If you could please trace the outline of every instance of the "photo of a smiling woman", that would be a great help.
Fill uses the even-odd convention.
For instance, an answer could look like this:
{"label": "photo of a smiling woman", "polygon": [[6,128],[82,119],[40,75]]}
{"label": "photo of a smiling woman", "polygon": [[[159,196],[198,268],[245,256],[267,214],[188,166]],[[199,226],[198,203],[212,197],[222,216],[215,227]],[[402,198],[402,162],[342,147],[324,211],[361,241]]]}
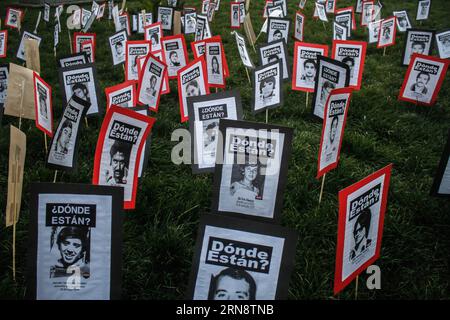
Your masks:
{"label": "photo of a smiling woman", "polygon": [[234,164],[232,177],[230,188],[230,195],[236,199],[244,199],[253,200],[258,199],[258,200],[262,199],[262,192],[263,188],[264,178],[260,173],[261,166],[258,161],[252,161],[246,158],[245,164]]}

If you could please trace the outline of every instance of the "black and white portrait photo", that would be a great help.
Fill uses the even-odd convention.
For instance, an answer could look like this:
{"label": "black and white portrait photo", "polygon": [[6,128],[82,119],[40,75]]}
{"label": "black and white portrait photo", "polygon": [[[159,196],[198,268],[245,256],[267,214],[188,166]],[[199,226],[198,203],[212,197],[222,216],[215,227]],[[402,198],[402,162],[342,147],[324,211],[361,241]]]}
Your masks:
{"label": "black and white portrait photo", "polygon": [[343,10],[343,11],[335,15],[334,22],[338,24],[346,30],[346,38],[350,38],[351,37],[352,25],[353,21],[352,20],[352,11],[347,11]]}
{"label": "black and white portrait photo", "polygon": [[96,69],[94,64],[89,64],[79,65],[71,67],[61,68],[59,72],[60,87],[62,88],[63,98],[63,102],[66,103],[74,95],[90,103],[90,107],[86,115],[97,115],[102,112],[102,106],[101,101],[99,98],[99,87],[96,74]]}
{"label": "black and white portrait photo", "polygon": [[224,64],[223,49],[223,45],[221,39],[216,40],[212,38],[205,41],[205,56],[207,68],[207,74],[208,84],[212,87],[224,88],[225,86]]}
{"label": "black and white portrait photo", "polygon": [[378,43],[379,35],[379,33],[381,29],[381,20],[379,20],[375,21],[369,22],[368,26],[367,26],[369,34],[368,41],[369,45],[370,44]]}
{"label": "black and white portrait photo", "polygon": [[278,40],[268,44],[264,44],[258,48],[260,65],[263,66],[278,61],[282,62],[283,74],[282,80],[289,80],[290,78],[291,69],[290,64],[288,60],[287,47],[283,40]]}
{"label": "black and white portrait photo", "polygon": [[206,214],[201,217],[187,296],[188,299],[199,300],[267,300],[284,299],[287,295],[288,285],[293,263],[294,252],[298,235],[292,230],[280,226],[263,224],[256,222],[250,222],[240,219]]}
{"label": "black and white portrait photo", "polygon": [[1,30],[0,33],[0,58],[5,58],[7,54],[7,45],[8,31],[6,30]]}
{"label": "black and white portrait photo", "polygon": [[122,212],[123,191],[117,188],[77,184],[64,184],[34,183],[31,187],[31,213],[30,234],[33,239],[33,249],[30,254],[32,258],[29,266],[32,277],[28,284],[29,288],[28,296],[38,300],[107,300],[119,298],[121,280],[119,271],[121,266],[119,254],[122,245],[121,228],[121,220],[119,216]]}
{"label": "black and white portrait photo", "polygon": [[176,78],[178,71],[182,68],[186,66],[188,61],[188,57],[186,45],[184,35],[180,34],[174,36],[164,37],[162,41],[162,45],[166,63],[168,68],[168,74],[170,80]]}
{"label": "black and white portrait photo", "polygon": [[396,18],[397,26],[397,30],[400,32],[406,32],[407,29],[411,29],[413,27],[412,26],[409,19],[408,13],[404,10],[402,11],[394,11],[393,14],[397,19]]}
{"label": "black and white portrait photo", "polygon": [[447,59],[450,58],[450,30],[446,30],[435,34],[436,43],[439,55],[439,57],[443,59]]}
{"label": "black and white portrait photo", "polygon": [[150,51],[151,43],[148,41],[135,40],[137,41],[126,41],[125,56],[126,54],[125,69],[125,77],[126,81],[134,80],[138,80],[138,58],[147,56]]}
{"label": "black and white portrait photo", "polygon": [[93,43],[92,40],[89,40],[82,43],[81,44],[80,52],[85,52],[88,58],[88,63],[92,63],[95,62],[95,48]]}
{"label": "black and white portrait photo", "polygon": [[296,12],[295,17],[295,23],[294,38],[299,41],[303,41],[304,35],[304,30],[305,16],[300,12]]}
{"label": "black and white portrait photo", "polygon": [[394,44],[395,44],[396,30],[396,22],[395,24],[396,17],[392,17],[387,19],[382,20],[380,27],[379,35],[378,39],[377,48],[380,48],[390,46]]}
{"label": "black and white portrait photo", "polygon": [[245,38],[241,35],[235,31],[234,32],[235,38],[238,51],[242,62],[245,67],[250,68],[254,68],[254,64],[252,62],[247,49]]}
{"label": "black and white portrait photo", "polygon": [[197,16],[196,12],[190,12],[184,14],[184,34],[194,34],[196,29],[196,24]]}
{"label": "black and white portrait photo", "polygon": [[164,7],[160,6],[159,8],[158,6],[158,19],[157,21],[161,22],[162,28],[164,30],[170,30],[172,29],[173,17],[173,8],[169,7]]}
{"label": "black and white portrait photo", "polygon": [[269,108],[276,108],[282,104],[282,90],[283,68],[282,61],[278,60],[264,66],[258,67],[253,70],[253,77],[252,82],[253,88],[252,111],[254,113],[261,112]]}
{"label": "black and white portrait photo", "polygon": [[28,39],[32,39],[37,41],[38,42],[38,46],[40,46],[40,45],[42,38],[36,34],[31,33],[27,31],[24,31],[22,35],[18,50],[16,56],[17,58],[21,60],[26,61],[25,54],[25,40]]}
{"label": "black and white portrait photo", "polygon": [[447,141],[440,159],[439,165],[437,169],[431,189],[431,195],[435,196],[446,197],[450,197],[450,130],[447,137]]}
{"label": "black and white portrait photo", "polygon": [[167,65],[152,55],[150,54],[146,59],[143,65],[143,70],[140,76],[138,87],[138,99],[139,103],[146,105],[154,111],[157,111],[158,109],[162,86],[164,78],[167,73]]}
{"label": "black and white portrait photo", "polygon": [[431,5],[431,0],[420,0],[418,1],[417,10],[416,21],[424,20],[428,19],[429,14]]}
{"label": "black and white portrait photo", "polygon": [[112,56],[113,60],[113,65],[116,66],[116,65],[125,63],[126,56],[125,54],[125,50],[127,39],[127,35],[126,30],[122,30],[115,34],[110,37],[109,38],[109,43]]}
{"label": "black and white portrait photo", "polygon": [[145,12],[145,17],[144,19],[144,15],[141,13],[138,14],[138,24],[137,31],[139,34],[143,34],[144,32],[145,27],[152,24],[153,22],[153,14],[150,12],[146,13]]}
{"label": "black and white portrait photo", "polygon": [[434,31],[413,29],[409,29],[406,33],[405,44],[402,60],[402,65],[407,66],[410,62],[411,56],[415,53],[426,55],[430,54],[432,49],[432,45],[434,40]]}
{"label": "black and white portrait photo", "polygon": [[53,135],[53,126],[52,103],[52,91],[50,86],[36,73],[34,75],[34,91],[35,99],[36,121],[36,126],[51,138]]}
{"label": "black and white portrait photo", "polygon": [[4,104],[6,100],[8,83],[9,69],[9,65],[7,64],[0,64],[0,114],[3,115],[3,110]]}
{"label": "black and white portrait photo", "polygon": [[336,22],[333,22],[333,40],[346,40],[347,38],[347,28],[341,25]]}
{"label": "black and white portrait photo", "polygon": [[241,23],[240,20],[240,3],[238,2],[231,2],[230,5],[230,27],[234,29],[240,28]]}
{"label": "black and white portrait photo", "polygon": [[364,68],[366,54],[367,44],[365,41],[334,41],[333,43],[332,58],[338,61],[345,63],[349,68],[349,86],[358,91],[361,87],[362,81],[362,76]]}
{"label": "black and white portrait photo", "polygon": [[267,43],[270,43],[282,39],[287,45],[289,34],[289,30],[291,21],[289,19],[268,17],[267,32]]}
{"label": "black and white portrait photo", "polygon": [[22,18],[23,14],[23,11],[19,9],[13,8],[8,7],[7,9],[5,22],[5,26],[12,28],[20,28]]}
{"label": "black and white portrait photo", "polygon": [[161,25],[161,22],[156,22],[156,23],[149,25],[147,25],[144,29],[144,36],[145,40],[150,42],[151,44],[151,52],[156,52],[161,50],[162,49],[161,42],[161,38],[163,37],[163,33]]}
{"label": "black and white portrait photo", "polygon": [[219,137],[219,120],[224,119],[241,120],[243,115],[240,92],[237,90],[214,93],[204,96],[191,97],[187,98],[189,122],[189,126],[191,137],[193,137],[191,152],[192,169],[193,173],[197,173],[214,172],[216,158],[216,154]]}
{"label": "black and white portrait photo", "polygon": [[125,13],[118,15],[117,20],[116,30],[114,31],[118,32],[122,30],[126,30],[128,36],[132,35],[131,34],[131,30],[129,17],[128,13],[125,12]]}
{"label": "black and white portrait photo", "polygon": [[302,43],[296,42],[294,49],[294,64],[292,82],[292,86],[293,90],[296,90],[308,92],[313,92],[314,90],[316,76],[317,70],[317,59],[319,55],[326,56],[328,55],[328,47],[325,45],[321,45],[309,43]]}

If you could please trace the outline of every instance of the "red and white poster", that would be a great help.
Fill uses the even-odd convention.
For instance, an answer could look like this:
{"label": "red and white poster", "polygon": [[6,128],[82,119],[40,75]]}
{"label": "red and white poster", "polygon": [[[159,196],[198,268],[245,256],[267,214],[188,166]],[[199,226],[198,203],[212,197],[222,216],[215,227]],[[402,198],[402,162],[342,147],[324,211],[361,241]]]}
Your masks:
{"label": "red and white poster", "polygon": [[207,68],[208,78],[208,84],[210,87],[225,88],[225,76],[224,72],[225,68],[225,61],[223,45],[220,36],[218,37],[213,37],[209,39],[205,40],[205,57]]}
{"label": "red and white poster", "polygon": [[368,26],[369,23],[373,21],[374,17],[374,1],[372,0],[364,0],[362,6],[361,22],[361,26]]}
{"label": "red and white poster", "polygon": [[350,70],[350,77],[349,84],[352,89],[358,90],[361,88],[362,76],[364,68],[367,45],[367,43],[363,41],[335,40],[334,39],[332,50],[332,58],[338,61],[340,61],[348,65]]}
{"label": "red and white poster", "polygon": [[[191,42],[191,49],[193,52],[195,60],[196,59],[204,55],[205,53],[205,41],[207,40],[197,40],[199,41],[195,41]],[[224,75],[226,79],[230,76],[229,69],[224,49],[224,47],[222,44],[222,53],[223,61]],[[222,42],[221,37],[219,36],[214,36],[207,39],[213,41],[218,41]]]}
{"label": "red and white poster", "polygon": [[95,154],[93,178],[92,184],[97,185],[106,185],[119,186],[124,188],[124,209],[134,209],[135,205],[138,179],[138,170],[143,147],[154,123],[156,119],[140,114],[136,111],[112,105],[109,109],[105,116],[100,132]]}
{"label": "red and white poster", "polygon": [[352,23],[351,22],[352,28],[350,29],[355,30],[356,30],[356,23],[354,7],[344,7],[346,8],[336,9],[335,14],[335,16],[349,12],[351,13],[351,17]]}
{"label": "red and white poster", "polygon": [[139,104],[147,105],[151,110],[157,112],[158,110],[162,87],[165,78],[167,74],[167,65],[153,55],[149,53],[143,63],[139,76],[138,89],[137,93],[138,99]]}
{"label": "red and white poster", "polygon": [[161,27],[161,22],[157,22],[152,24],[151,24],[144,27],[144,39],[151,42],[151,52],[154,52],[159,51],[162,49],[161,44],[161,40],[163,36],[162,25]]}
{"label": "red and white poster", "polygon": [[15,8],[12,8],[8,7],[7,10],[6,15],[5,26],[12,28],[14,28],[19,29],[22,21],[23,19],[23,11],[19,9]]}
{"label": "red and white poster", "polygon": [[231,2],[230,5],[230,26],[232,29],[236,29],[240,28],[240,3],[238,2]]}
{"label": "red and white poster", "polygon": [[340,88],[331,91],[325,106],[323,125],[319,150],[318,163],[317,179],[319,178],[329,171],[337,167],[339,160],[340,152],[343,139],[346,122],[347,114],[353,90],[350,88]]}
{"label": "red and white poster", "polygon": [[398,99],[405,101],[428,106],[435,104],[449,65],[449,60],[415,53],[413,54],[403,83],[400,92]]}
{"label": "red and white poster", "polygon": [[380,253],[384,219],[387,204],[387,200],[392,164],[374,173],[362,180],[344,189],[339,192],[339,209],[336,263],[334,287],[334,294],[338,293],[346,287],[351,281],[379,258]]}
{"label": "red and white poster", "polygon": [[138,58],[147,56],[150,51],[151,43],[148,41],[137,40],[139,41],[126,41],[125,62],[125,80],[127,81],[134,80],[138,80]]}
{"label": "red and white poster", "polygon": [[186,66],[188,62],[188,56],[186,44],[185,39],[183,33],[178,35],[168,36],[162,38],[162,44],[163,52],[168,69],[168,73],[169,79],[176,79],[178,71]]}
{"label": "red and white poster", "polygon": [[95,62],[95,48],[92,40],[88,40],[81,43],[81,47],[80,52],[85,52],[87,56],[89,64]]}
{"label": "red and white poster", "polygon": [[81,44],[84,42],[88,41],[92,41],[93,43],[93,48],[95,48],[96,44],[96,33],[90,33],[74,32],[73,37],[73,53],[80,53],[81,51]]}
{"label": "red and white poster", "polygon": [[178,71],[177,77],[179,100],[181,118],[181,122],[186,122],[188,119],[187,97],[199,96],[209,94],[209,88],[207,79],[207,75],[206,64],[203,56],[190,63],[185,67]]}
{"label": "red and white poster", "polygon": [[326,56],[328,55],[328,46],[324,45],[300,42],[295,42],[294,51],[294,58],[292,78],[292,90],[308,92],[313,92],[314,90],[315,81],[317,69],[317,58],[319,55]]}
{"label": "red and white poster", "polygon": [[7,49],[8,31],[6,30],[0,30],[0,58],[5,58],[7,54]]}
{"label": "red and white poster", "polygon": [[382,20],[380,28],[378,35],[378,39],[377,48],[382,48],[395,45],[396,39],[396,30],[397,32],[396,23],[396,18],[397,17],[393,16],[392,17]]}
{"label": "red and white poster", "polygon": [[105,88],[105,94],[107,103],[106,106],[107,111],[112,105],[116,105],[121,107],[130,108],[135,107],[137,102],[136,87],[136,81],[126,81],[122,83],[111,87]]}
{"label": "red and white poster", "polygon": [[53,125],[52,102],[52,91],[51,86],[44,81],[35,71],[33,76],[34,84],[35,110],[35,119],[36,127],[45,133],[48,137],[53,137]]}

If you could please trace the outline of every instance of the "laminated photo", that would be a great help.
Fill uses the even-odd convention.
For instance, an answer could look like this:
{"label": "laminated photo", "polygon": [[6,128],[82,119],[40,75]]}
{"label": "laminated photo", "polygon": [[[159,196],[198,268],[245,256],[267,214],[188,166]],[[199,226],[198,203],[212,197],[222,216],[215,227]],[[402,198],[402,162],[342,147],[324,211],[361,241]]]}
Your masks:
{"label": "laminated photo", "polygon": [[260,65],[264,66],[273,62],[281,61],[283,70],[283,75],[282,79],[286,81],[290,81],[290,74],[291,70],[290,68],[290,64],[288,60],[287,47],[283,40],[278,40],[261,46],[258,48]]}
{"label": "laminated photo", "polygon": [[439,165],[431,188],[431,195],[441,197],[450,197],[450,130],[449,132],[444,150],[440,159]]}
{"label": "laminated photo", "polygon": [[316,77],[314,92],[312,103],[313,109],[313,115],[323,120],[325,104],[331,91],[334,89],[344,88],[349,86],[349,75],[350,71],[349,67],[346,63],[342,62],[322,56],[318,56],[317,69],[318,71]]}
{"label": "laminated photo", "polygon": [[374,20],[375,16],[375,5],[373,0],[364,0],[362,6],[361,22],[361,26],[368,26],[368,24]]}
{"label": "laminated photo", "polygon": [[416,21],[425,20],[427,20],[429,15],[431,4],[431,0],[419,0],[418,3],[416,19]]}
{"label": "laminated photo", "polygon": [[400,92],[398,99],[401,100],[429,106],[435,104],[449,65],[449,60],[435,57],[422,55],[416,53],[413,54],[403,83]]}
{"label": "laminated photo", "polygon": [[5,58],[7,55],[7,47],[8,41],[7,43],[8,37],[8,31],[6,30],[1,30],[0,33],[0,58]]}
{"label": "laminated photo", "polygon": [[282,18],[277,18],[269,17],[268,19],[267,32],[267,43],[271,43],[271,42],[283,39],[286,44],[287,44],[288,38],[289,36],[290,20]]}
{"label": "laminated photo", "polygon": [[326,13],[325,6],[322,4],[318,2],[316,2],[315,7],[315,11],[320,20],[324,22],[328,22],[328,19]]}
{"label": "laminated photo", "polygon": [[304,35],[304,29],[305,17],[301,12],[297,11],[295,15],[295,27],[294,38],[298,41],[303,41]]}
{"label": "laminated photo", "polygon": [[5,22],[5,26],[12,28],[19,29],[20,29],[22,18],[23,20],[23,11],[19,9],[13,8],[8,7],[7,9]]}
{"label": "laminated photo", "polygon": [[178,71],[186,66],[188,62],[188,55],[184,35],[180,34],[181,35],[168,36],[163,38],[162,41],[163,52],[168,69],[168,73],[169,79],[176,79]]}
{"label": "laminated photo", "polygon": [[134,80],[138,80],[138,65],[137,61],[139,57],[145,57],[150,52],[151,44],[149,41],[136,40],[134,41],[126,41],[125,54],[125,80],[127,81]]}
{"label": "laminated photo", "polygon": [[287,172],[288,162],[291,152],[293,129],[279,126],[258,123],[221,119],[219,123],[219,130],[223,145],[217,153],[214,180],[212,211],[222,214],[245,217],[250,219],[277,222],[280,218]]}
{"label": "laminated photo", "polygon": [[234,33],[237,46],[240,57],[242,62],[245,67],[253,69],[255,67],[253,63],[252,62],[247,49],[245,38],[241,35],[235,31]]}
{"label": "laminated photo", "polygon": [[71,171],[76,169],[77,154],[79,139],[80,124],[90,106],[89,102],[80,98],[74,94],[65,107],[62,117],[57,127],[49,148],[47,160],[47,166],[53,169],[58,170]]}
{"label": "laminated photo", "polygon": [[9,69],[9,65],[7,64],[0,64],[0,113],[2,116],[3,112],[4,105],[6,101],[8,83]]}
{"label": "laminated photo", "polygon": [[378,39],[377,48],[382,48],[390,46],[395,45],[396,37],[396,18],[397,17],[393,16],[392,17],[382,20],[380,28],[380,31],[378,35],[379,37]]}
{"label": "laminated photo", "polygon": [[205,58],[207,70],[207,79],[209,87],[225,88],[224,62],[224,57],[223,55],[224,51],[222,41],[219,35],[218,38],[214,37],[207,40],[205,40]]}
{"label": "laminated photo", "polygon": [[84,42],[88,41],[92,41],[95,48],[96,44],[96,35],[97,34],[93,33],[74,32],[73,37],[73,53],[77,53],[81,52],[81,44]]}
{"label": "laminated photo", "polygon": [[348,30],[346,26],[343,26],[337,23],[338,22],[333,22],[333,40],[346,40],[347,38]]}
{"label": "laminated photo", "polygon": [[85,52],[88,58],[88,62],[91,63],[95,62],[95,48],[92,41],[90,40],[86,41],[81,43],[81,48],[80,52]]}
{"label": "laminated photo", "polygon": [[106,185],[122,187],[124,190],[124,199],[123,203],[124,209],[134,209],[135,205],[138,179],[138,172],[143,146],[149,134],[154,123],[155,119],[131,110],[112,105],[105,116],[100,132],[95,153],[93,179],[91,184],[98,185]]}
{"label": "laminated photo", "polygon": [[296,243],[298,236],[295,231],[277,225],[267,224],[234,218],[224,217],[209,214],[205,214],[201,216],[188,290],[186,298],[196,300],[270,300],[287,299],[290,275],[293,269]]}
{"label": "laminated photo", "polygon": [[159,59],[150,53],[145,59],[142,66],[139,78],[137,95],[139,104],[147,105],[151,110],[157,112],[158,110],[162,87],[165,78],[167,74],[167,65]]}
{"label": "laminated photo", "polygon": [[46,2],[44,2],[44,11],[43,20],[47,22],[49,22],[50,16],[50,8],[51,10],[50,4],[49,4]]}
{"label": "laminated photo", "polygon": [[203,173],[214,172],[219,136],[219,123],[220,119],[242,120],[242,106],[240,93],[237,89],[231,91],[227,91],[215,93],[204,96],[191,97],[187,98],[190,134],[193,139],[191,145],[191,156],[192,170],[194,174]]}
{"label": "laminated photo", "polygon": [[387,200],[392,164],[370,175],[364,179],[344,189],[339,192],[339,207],[338,230],[335,277],[334,286],[334,294],[338,293],[342,290],[355,278],[378,259],[380,255],[384,218],[387,204]]}
{"label": "laminated photo", "polygon": [[283,67],[282,62],[278,60],[267,65],[255,68],[253,71],[252,88],[253,86],[252,104],[251,106],[253,115],[254,114],[261,112],[267,109],[270,109],[278,107],[282,105],[283,99],[282,91]]}
{"label": "laminated photo", "polygon": [[406,31],[405,43],[402,60],[402,65],[406,66],[410,64],[411,56],[415,53],[426,55],[431,55],[432,46],[434,38],[435,31],[427,30],[410,29]]}
{"label": "laminated photo", "polygon": [[59,69],[59,75],[60,87],[63,94],[63,103],[67,105],[67,101],[72,97],[73,93],[80,98],[90,103],[89,111],[88,109],[87,114],[88,116],[102,114],[102,108],[100,96],[99,86],[96,73],[96,69],[94,64],[87,64],[64,68]]}
{"label": "laminated photo", "polygon": [[122,30],[109,37],[109,43],[113,61],[114,66],[125,63],[126,57],[125,50],[127,39],[127,34],[125,30]]}
{"label": "laminated photo", "polygon": [[34,183],[31,186],[30,223],[30,244],[28,272],[29,277],[27,295],[29,299],[42,300],[104,300],[119,299],[121,290],[122,246],[122,214],[121,203],[123,199],[123,191],[119,188],[104,186],[95,186],[86,184]]}
{"label": "laminated photo", "polygon": [[[161,94],[162,95],[170,93],[170,88],[169,83],[168,72],[166,72],[164,78],[163,76],[163,81],[162,85]],[[152,52],[153,57],[154,56],[162,62],[167,65],[165,58],[163,54],[162,50],[156,52]],[[145,63],[145,59],[141,58],[143,64],[144,61]]]}
{"label": "laminated photo", "polygon": [[58,68],[63,68],[77,66],[82,65],[88,63],[88,59],[86,53],[84,52],[80,52],[78,53],[72,54],[60,57],[58,60]]}
{"label": "laminated photo", "polygon": [[210,93],[209,88],[207,77],[206,63],[203,56],[196,59],[191,62],[186,66],[179,70],[177,74],[177,80],[178,90],[181,121],[182,123],[187,121],[188,117],[187,98],[197,96],[206,95]]}
{"label": "laminated photo", "polygon": [[121,107],[128,108],[136,107],[137,102],[136,85],[135,81],[125,81],[125,82],[114,86],[105,88],[106,104],[106,110],[108,110],[112,105],[116,105]]}
{"label": "laminated photo", "polygon": [[185,13],[184,16],[184,34],[195,34],[196,28],[197,15],[195,11],[193,12]]}
{"label": "laminated photo", "polygon": [[355,90],[360,90],[362,82],[362,76],[364,68],[366,54],[367,44],[365,41],[344,41],[335,40],[333,43],[332,54],[332,58],[338,61],[345,63],[349,68],[349,87]]}
{"label": "laminated photo", "polygon": [[162,29],[168,31],[172,29],[173,15],[173,8],[169,7],[164,7],[160,6],[159,8],[158,6],[158,19],[157,21],[161,22]]}
{"label": "laminated photo", "polygon": [[148,25],[144,27],[144,38],[146,41],[150,41],[151,45],[151,52],[154,52],[162,50],[161,41],[163,34],[161,23],[162,22],[156,22],[156,23]]}
{"label": "laminated photo", "polygon": [[34,89],[35,107],[36,117],[35,119],[36,127],[45,133],[49,138],[53,137],[53,124],[52,101],[52,90],[49,84],[47,84],[35,71],[34,76]]}
{"label": "laminated photo", "polygon": [[435,38],[438,51],[439,55],[439,57],[443,59],[447,59],[450,58],[450,29],[437,33],[436,32]]}
{"label": "laminated photo", "polygon": [[16,56],[16,57],[21,60],[26,61],[25,52],[25,40],[30,39],[37,40],[39,47],[42,39],[42,38],[36,34],[28,32],[29,31],[24,31],[22,35],[18,50]]}
{"label": "laminated photo", "polygon": [[240,3],[238,2],[231,2],[230,5],[230,26],[232,29],[236,29],[240,28],[241,23],[240,20]]}
{"label": "laminated photo", "polygon": [[145,27],[153,24],[153,15],[150,11],[150,13],[145,13],[145,22],[144,19],[144,15],[141,13],[138,14],[138,26],[137,31],[139,34],[143,34],[145,30]]}
{"label": "laminated photo", "polygon": [[409,17],[406,11],[404,10],[402,11],[393,11],[393,15],[398,19],[396,19],[397,25],[397,30],[400,32],[404,32],[408,29],[412,28],[412,26],[410,22]]}
{"label": "laminated photo", "polygon": [[317,176],[315,177],[318,179],[329,171],[337,167],[339,159],[346,121],[349,106],[352,93],[352,88],[344,88],[332,90],[327,101],[325,111],[320,144],[319,150]]}
{"label": "laminated photo", "polygon": [[292,90],[308,92],[312,92],[314,91],[317,68],[317,59],[319,55],[324,56],[328,56],[328,46],[310,43],[304,43],[296,42],[294,48],[294,60],[293,65],[292,86]]}

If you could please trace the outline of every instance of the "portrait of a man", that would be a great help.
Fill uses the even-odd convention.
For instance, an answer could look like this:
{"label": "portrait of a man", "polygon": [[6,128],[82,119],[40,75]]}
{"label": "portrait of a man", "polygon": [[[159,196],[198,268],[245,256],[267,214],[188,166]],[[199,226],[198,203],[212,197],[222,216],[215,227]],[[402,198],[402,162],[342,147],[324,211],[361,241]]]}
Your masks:
{"label": "portrait of a man", "polygon": [[264,104],[269,104],[275,96],[275,91],[276,81],[274,76],[272,76],[262,80],[260,84],[260,97]]}
{"label": "portrait of a man", "polygon": [[73,128],[72,121],[65,119],[61,126],[61,128],[58,133],[58,135],[56,138],[56,143],[54,148],[55,154],[55,156],[61,157],[67,155],[69,148],[70,141],[72,136],[72,132]]}
{"label": "portrait of a man", "polygon": [[72,89],[72,93],[78,97],[86,101],[90,102],[89,91],[87,87],[84,83],[77,83],[73,85],[71,89]]}
{"label": "portrait of a man", "polygon": [[122,185],[127,183],[129,168],[129,163],[132,145],[128,143],[117,140],[115,140],[110,149],[110,162],[108,167],[105,172],[105,180],[107,184],[112,185]]}
{"label": "portrait of a man", "polygon": [[317,66],[315,61],[312,59],[306,59],[303,63],[304,69],[304,73],[301,77],[301,80],[305,82],[308,86],[314,86],[316,73]]}
{"label": "portrait of a man", "polygon": [[410,87],[410,91],[412,92],[412,95],[419,99],[419,98],[423,98],[428,93],[428,89],[427,87],[429,80],[430,82],[430,77],[429,73],[421,71],[422,72],[419,72],[416,78],[416,82]]}
{"label": "portrait of a man", "polygon": [[177,51],[171,51],[169,54],[169,59],[171,68],[172,67],[178,67],[180,66],[180,62],[179,58],[178,53]]}
{"label": "portrait of a man", "polygon": [[216,275],[212,276],[208,300],[255,300],[257,286],[254,279],[247,271],[235,268],[225,268]]}
{"label": "portrait of a man", "polygon": [[366,208],[361,212],[357,218],[353,228],[353,234],[354,246],[350,253],[349,257],[351,261],[355,260],[359,256],[365,252],[371,245],[372,241],[369,237],[370,228],[371,220],[371,212],[370,208]]}
{"label": "portrait of a man", "polygon": [[186,96],[188,97],[199,96],[200,94],[200,86],[197,80],[194,79],[187,83],[186,88]]}

